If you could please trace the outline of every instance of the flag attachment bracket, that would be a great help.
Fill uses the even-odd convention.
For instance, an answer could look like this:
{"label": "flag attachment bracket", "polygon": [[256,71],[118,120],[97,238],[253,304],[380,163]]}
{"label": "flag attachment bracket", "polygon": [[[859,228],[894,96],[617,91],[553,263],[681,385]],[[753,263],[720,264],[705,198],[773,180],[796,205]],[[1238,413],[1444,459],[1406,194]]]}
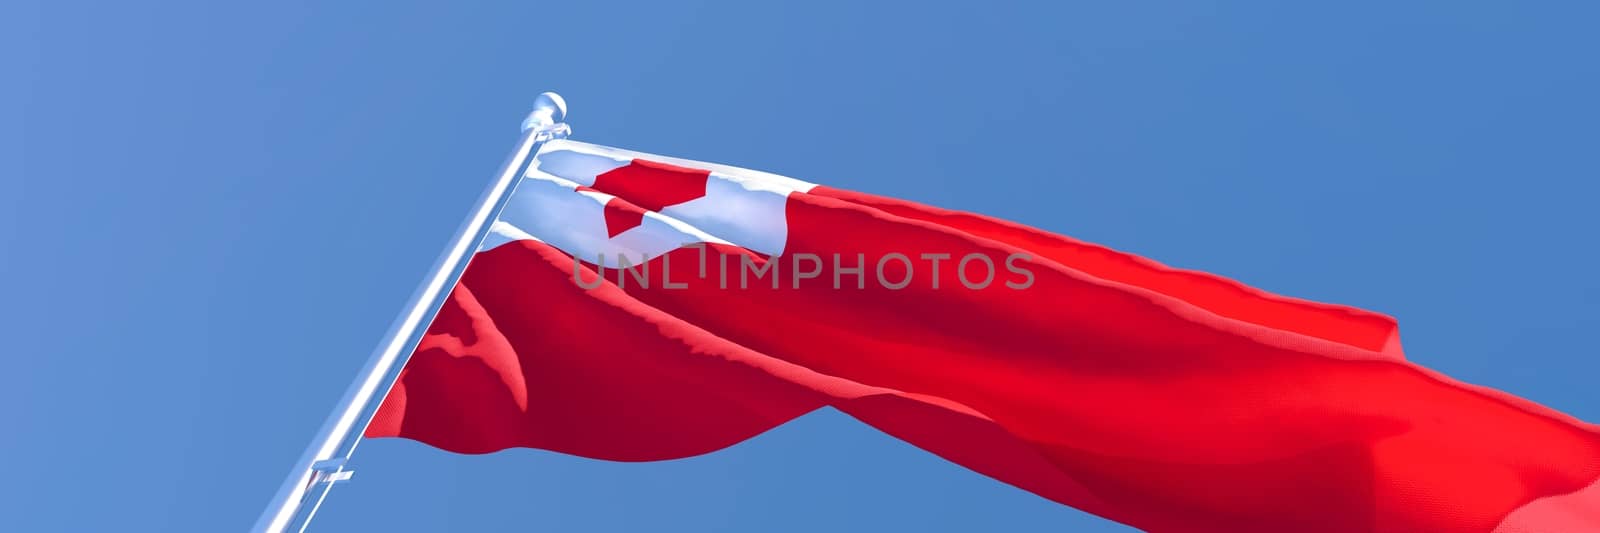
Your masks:
{"label": "flag attachment bracket", "polygon": [[353,477],[354,471],[343,469],[347,462],[347,458],[334,458],[315,462],[312,466],[312,470],[318,474],[313,477],[313,483],[336,483],[347,482]]}

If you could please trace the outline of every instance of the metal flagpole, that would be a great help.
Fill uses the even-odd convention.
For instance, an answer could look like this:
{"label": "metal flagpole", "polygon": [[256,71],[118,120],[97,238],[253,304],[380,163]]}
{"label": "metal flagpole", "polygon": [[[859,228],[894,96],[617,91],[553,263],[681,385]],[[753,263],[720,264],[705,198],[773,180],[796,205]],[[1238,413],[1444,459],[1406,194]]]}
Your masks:
{"label": "metal flagpole", "polygon": [[353,472],[345,467],[383,397],[392,386],[404,364],[425,333],[426,327],[443,303],[514,190],[524,168],[546,141],[566,137],[571,129],[564,123],[566,104],[558,94],[547,92],[538,96],[533,110],[522,123],[522,136],[515,149],[478,201],[443,253],[344,395],[253,528],[258,533],[303,532],[334,483],[348,480]]}

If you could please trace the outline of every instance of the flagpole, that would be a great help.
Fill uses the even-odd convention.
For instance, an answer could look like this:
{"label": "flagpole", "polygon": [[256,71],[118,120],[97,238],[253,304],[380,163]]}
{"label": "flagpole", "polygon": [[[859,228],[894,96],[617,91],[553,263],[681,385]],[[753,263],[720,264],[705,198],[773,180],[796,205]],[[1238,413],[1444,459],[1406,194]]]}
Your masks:
{"label": "flagpole", "polygon": [[443,303],[514,190],[524,168],[547,140],[567,137],[571,130],[564,122],[566,107],[564,100],[556,93],[546,92],[538,96],[533,110],[522,123],[522,135],[515,149],[469,213],[467,218],[348,389],[253,528],[256,533],[303,532],[333,485],[349,479],[353,473],[346,465],[381,402]]}

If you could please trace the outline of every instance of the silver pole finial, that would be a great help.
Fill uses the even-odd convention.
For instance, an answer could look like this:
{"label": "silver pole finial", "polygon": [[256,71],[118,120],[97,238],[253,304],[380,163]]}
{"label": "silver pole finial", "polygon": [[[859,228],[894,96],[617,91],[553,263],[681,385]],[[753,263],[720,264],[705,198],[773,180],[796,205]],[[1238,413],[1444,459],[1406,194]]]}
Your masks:
{"label": "silver pole finial", "polygon": [[570,128],[563,122],[567,111],[567,106],[564,100],[559,94],[552,92],[543,92],[536,97],[533,108],[521,124],[521,131],[526,132],[533,130],[548,134],[550,138],[564,138],[570,134]]}

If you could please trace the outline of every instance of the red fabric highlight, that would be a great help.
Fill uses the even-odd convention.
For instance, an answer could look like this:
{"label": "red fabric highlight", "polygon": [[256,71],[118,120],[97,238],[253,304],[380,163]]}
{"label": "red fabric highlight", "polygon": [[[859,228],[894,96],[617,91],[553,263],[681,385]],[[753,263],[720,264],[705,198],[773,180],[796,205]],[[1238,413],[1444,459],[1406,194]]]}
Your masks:
{"label": "red fabric highlight", "polygon": [[1316,302],[1273,294],[1226,278],[1203,272],[1172,268],[1149,259],[988,216],[933,207],[899,199],[822,186],[809,191],[814,195],[835,198],[903,217],[935,223],[976,236],[1009,243],[1090,275],[1162,293],[1228,317],[1326,339],[1403,358],[1396,322],[1392,317],[1353,307]]}
{"label": "red fabric highlight", "polygon": [[[741,249],[714,245],[708,279],[692,276],[701,251],[682,248],[642,266],[658,277],[666,260],[682,289],[615,285],[616,270],[588,291],[573,280],[573,258],[540,242],[518,241],[478,254],[369,427],[368,437],[401,436],[464,454],[527,446],[610,460],[640,461],[683,457],[720,449],[822,406],[831,406],[942,457],[1050,499],[1153,532],[1489,531],[1529,503],[1578,491],[1600,479],[1600,429],[1522,399],[1458,382],[1402,360],[1391,319],[1373,313],[1276,296],[1210,275],[1171,269],[1146,260],[991,219],[830,191],[790,195],[788,248],[772,260],[782,276],[776,290],[763,281],[738,289],[739,257],[761,266],[768,260]],[[860,253],[866,277],[887,254],[950,253],[936,275],[927,261],[913,261],[911,285],[894,291],[870,281],[864,290],[826,259],[819,276],[794,288],[789,259],[800,252],[842,256],[841,267],[854,267]],[[1033,286],[1012,290],[1003,266],[986,289],[968,290],[957,277],[955,259],[983,253],[998,263],[1016,251],[1032,253]],[[714,256],[733,253],[730,287],[720,289]],[[1563,518],[1577,532],[1600,524]],[[585,285],[597,280],[592,265],[579,270]],[[831,288],[836,273],[846,288]]]}

